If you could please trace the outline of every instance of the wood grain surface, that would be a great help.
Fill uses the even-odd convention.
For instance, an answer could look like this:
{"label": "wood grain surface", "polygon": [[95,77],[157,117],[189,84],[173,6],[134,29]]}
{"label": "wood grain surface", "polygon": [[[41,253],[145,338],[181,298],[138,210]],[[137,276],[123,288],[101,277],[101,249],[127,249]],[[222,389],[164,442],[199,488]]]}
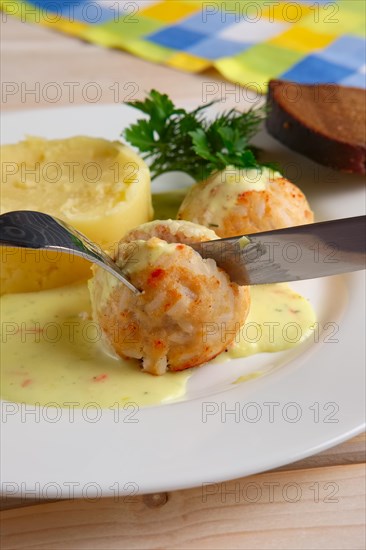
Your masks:
{"label": "wood grain surface", "polygon": [[54,550],[68,548],[88,549],[147,548],[198,548],[207,549],[230,548],[291,549],[363,549],[365,539],[364,511],[365,470],[363,465],[353,465],[302,469],[289,471],[268,473],[215,485],[211,488],[200,488],[170,493],[166,499],[149,495],[144,497],[134,497],[127,503],[121,500],[107,499],[91,502],[80,500],[44,504],[2,512],[3,550],[29,548]]}
{"label": "wood grain surface", "polygon": [[[128,502],[124,499],[74,500],[51,502],[3,498],[1,517],[1,549],[132,549],[191,548],[214,549],[333,549],[356,550],[365,548],[365,435],[363,434],[332,449],[273,471],[203,488],[134,497]],[[100,48],[37,26],[25,24],[17,20],[4,17],[2,23],[2,111],[52,107],[63,105],[92,103],[87,92],[95,82],[102,91],[98,103],[110,103],[124,100],[129,93],[139,98],[152,87],[163,89],[175,99],[191,99],[198,102],[208,98],[227,98],[227,103],[254,101],[253,95],[221,80],[214,72],[198,75],[187,74],[141,60],[122,52]],[[62,95],[53,102],[51,83],[56,83]]]}

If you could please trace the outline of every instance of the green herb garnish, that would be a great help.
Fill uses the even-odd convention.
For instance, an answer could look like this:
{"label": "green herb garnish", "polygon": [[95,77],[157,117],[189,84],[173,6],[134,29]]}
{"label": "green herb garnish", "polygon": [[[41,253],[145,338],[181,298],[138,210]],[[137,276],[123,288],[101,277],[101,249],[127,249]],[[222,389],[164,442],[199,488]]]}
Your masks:
{"label": "green herb garnish", "polygon": [[180,171],[190,174],[197,182],[209,176],[212,172],[222,170],[227,166],[232,166],[240,168],[260,168],[261,166],[256,157],[257,149],[249,144],[250,139],[255,135],[265,115],[265,108],[253,109],[243,113],[235,109],[220,114],[213,121],[209,121],[204,118],[204,111],[211,106],[214,102],[208,104],[191,111],[176,107],[166,94],[162,94],[152,89],[144,101],[133,101],[128,104],[148,115],[148,119],[140,119],[125,130],[122,135],[131,145],[138,148],[144,159],[150,161],[150,168],[153,178],[170,171]]}

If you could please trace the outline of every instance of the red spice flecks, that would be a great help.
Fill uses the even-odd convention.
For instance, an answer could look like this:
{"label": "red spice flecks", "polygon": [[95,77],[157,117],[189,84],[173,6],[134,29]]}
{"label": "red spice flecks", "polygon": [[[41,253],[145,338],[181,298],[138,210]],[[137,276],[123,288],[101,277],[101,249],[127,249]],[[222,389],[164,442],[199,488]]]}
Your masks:
{"label": "red spice flecks", "polygon": [[158,278],[163,276],[165,274],[165,270],[160,268],[154,269],[151,273],[150,277],[154,278]]}
{"label": "red spice flecks", "polygon": [[99,382],[103,381],[108,378],[108,375],[104,373],[93,377],[93,379],[95,382]]}
{"label": "red spice flecks", "polygon": [[154,347],[160,349],[164,348],[165,346],[163,341],[159,340],[155,340],[154,343]]}
{"label": "red spice flecks", "polygon": [[160,268],[156,268],[151,272],[149,277],[148,280],[148,284],[154,284],[154,282],[156,282],[162,279],[165,275],[165,270]]}
{"label": "red spice flecks", "polygon": [[176,246],[176,250],[177,249],[179,250],[184,249],[184,245],[182,244],[177,244]]}
{"label": "red spice flecks", "polygon": [[26,379],[21,383],[21,387],[25,387],[29,386],[32,382],[32,380],[30,379]]}
{"label": "red spice flecks", "polygon": [[248,193],[248,191],[243,191],[245,192],[240,193],[237,195],[236,204],[241,204],[243,202],[245,203],[247,199]]}

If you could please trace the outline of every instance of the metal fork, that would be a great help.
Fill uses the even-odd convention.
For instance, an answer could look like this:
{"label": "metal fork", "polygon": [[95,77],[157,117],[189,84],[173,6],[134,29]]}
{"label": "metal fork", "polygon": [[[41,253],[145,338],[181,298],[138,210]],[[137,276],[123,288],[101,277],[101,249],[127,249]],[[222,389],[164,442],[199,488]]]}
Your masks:
{"label": "metal fork", "polygon": [[0,244],[5,246],[58,251],[79,256],[99,265],[116,277],[132,291],[136,294],[140,294],[139,290],[129,282],[119,267],[98,245],[91,241],[84,235],[68,224],[51,215],[36,211],[21,210],[5,213],[0,216]]}

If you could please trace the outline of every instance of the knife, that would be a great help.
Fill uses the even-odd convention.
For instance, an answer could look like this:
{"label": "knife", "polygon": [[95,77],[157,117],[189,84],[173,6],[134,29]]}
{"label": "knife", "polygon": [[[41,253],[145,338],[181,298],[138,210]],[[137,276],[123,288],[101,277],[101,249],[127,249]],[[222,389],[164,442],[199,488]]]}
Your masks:
{"label": "knife", "polygon": [[[365,237],[366,231],[365,216],[356,217],[311,224],[272,231],[190,244],[204,258],[211,258],[230,275],[231,280],[241,285],[250,285],[293,281],[320,277],[365,269]],[[69,225],[47,214],[31,211],[15,211],[0,215],[0,245],[4,245],[38,249],[51,249],[78,255],[98,264],[113,274],[137,294],[141,293],[126,278],[120,268],[99,247]]]}
{"label": "knife", "polygon": [[333,275],[365,269],[365,256],[366,216],[355,217],[297,226],[289,228],[234,237],[199,243],[190,244],[204,258],[211,258],[230,275],[231,280],[241,285],[265,284],[309,279]]}

